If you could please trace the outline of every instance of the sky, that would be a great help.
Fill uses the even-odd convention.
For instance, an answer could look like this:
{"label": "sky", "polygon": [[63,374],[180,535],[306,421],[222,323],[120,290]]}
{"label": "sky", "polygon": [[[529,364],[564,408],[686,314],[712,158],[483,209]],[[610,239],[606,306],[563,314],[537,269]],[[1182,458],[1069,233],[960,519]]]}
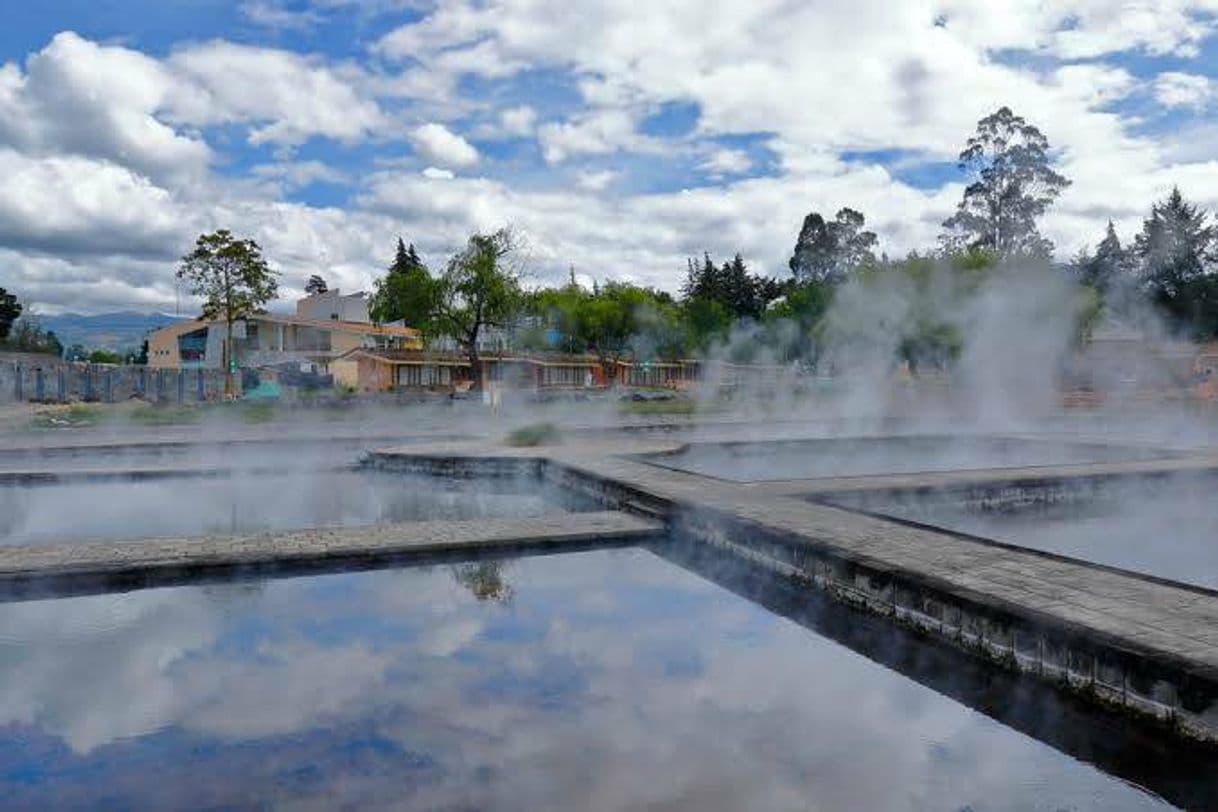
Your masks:
{"label": "sky", "polygon": [[851,0],[660,1],[575,4],[550,0],[47,0],[7,3],[0,33],[0,284],[40,313],[190,309],[175,288],[174,266],[199,234],[222,227],[259,241],[290,301],[314,272],[345,291],[368,290],[387,265],[400,235],[436,270],[475,231],[511,226],[522,236],[530,283],[621,278],[676,291],[688,256],[742,254],[754,269],[782,278],[802,219],[811,211],[861,210],[890,256],[931,247],[964,188],[954,159],[979,119],[1005,104],[1046,133],[1061,172],[1074,181],[1041,224],[1063,260],[1099,240],[1109,219],[1130,240],[1153,202],[1177,183],[1187,197],[1214,211],[1218,202],[1218,0],[991,0]]}

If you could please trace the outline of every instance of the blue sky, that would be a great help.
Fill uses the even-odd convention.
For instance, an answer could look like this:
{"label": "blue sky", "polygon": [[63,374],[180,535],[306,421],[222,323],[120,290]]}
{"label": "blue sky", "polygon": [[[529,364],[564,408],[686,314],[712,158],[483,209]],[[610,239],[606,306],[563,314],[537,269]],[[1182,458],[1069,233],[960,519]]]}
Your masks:
{"label": "blue sky", "polygon": [[1063,257],[1098,239],[1109,216],[1128,240],[1152,201],[1176,183],[1203,206],[1218,207],[1214,106],[1218,52],[1213,1],[1112,4],[1095,0],[985,4],[957,0],[839,3],[772,0],[720,9],[685,0],[643,8],[624,2],[600,3],[574,15],[557,0],[419,2],[400,0],[59,0],[14,5],[0,34],[0,277],[32,306],[45,311],[163,308],[173,300],[172,265],[199,232],[225,226],[260,239],[291,295],[316,271],[346,289],[366,289],[386,263],[399,233],[437,266],[475,230],[511,225],[527,235],[531,276],[540,284],[574,270],[584,280],[614,276],[675,290],[686,255],[742,253],[757,268],[781,276],[799,224],[809,211],[861,210],[891,254],[932,247],[963,186],[954,158],[977,119],[1005,103],[1043,129],[1073,185],[1041,223]]}

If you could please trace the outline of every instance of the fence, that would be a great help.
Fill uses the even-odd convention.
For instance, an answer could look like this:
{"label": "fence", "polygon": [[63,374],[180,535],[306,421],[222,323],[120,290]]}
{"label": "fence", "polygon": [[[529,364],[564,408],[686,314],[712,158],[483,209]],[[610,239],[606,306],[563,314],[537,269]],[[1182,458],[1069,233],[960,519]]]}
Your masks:
{"label": "fence", "polygon": [[201,369],[187,370],[66,362],[55,359],[47,361],[16,361],[0,362],[0,401],[71,402],[116,402],[137,398],[153,402],[184,404],[223,398],[224,376],[222,371]]}

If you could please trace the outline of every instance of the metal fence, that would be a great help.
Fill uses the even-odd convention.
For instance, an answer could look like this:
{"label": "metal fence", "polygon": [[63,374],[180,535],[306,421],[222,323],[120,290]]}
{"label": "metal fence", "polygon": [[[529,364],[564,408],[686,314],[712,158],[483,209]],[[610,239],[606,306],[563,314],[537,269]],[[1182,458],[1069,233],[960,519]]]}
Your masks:
{"label": "metal fence", "polygon": [[67,362],[56,359],[49,361],[14,361],[0,362],[0,401],[69,402],[118,402],[135,398],[148,401],[180,404],[222,399],[224,390],[224,375],[222,371],[205,369],[169,369],[130,365],[116,365]]}

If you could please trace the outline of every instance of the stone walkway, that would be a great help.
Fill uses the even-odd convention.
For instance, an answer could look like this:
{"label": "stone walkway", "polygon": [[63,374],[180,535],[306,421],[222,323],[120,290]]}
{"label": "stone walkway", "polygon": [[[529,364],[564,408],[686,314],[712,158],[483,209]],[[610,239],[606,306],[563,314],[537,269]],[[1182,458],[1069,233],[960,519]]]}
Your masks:
{"label": "stone walkway", "polygon": [[36,546],[0,546],[0,586],[39,580],[98,579],[120,575],[151,575],[163,572],[188,573],[210,570],[287,565],[328,560],[361,563],[456,552],[473,554],[522,548],[559,548],[603,541],[643,541],[663,533],[662,524],[615,510],[551,515],[537,518],[410,522],[380,525],[300,530],[280,533],[222,537],[194,537]]}

